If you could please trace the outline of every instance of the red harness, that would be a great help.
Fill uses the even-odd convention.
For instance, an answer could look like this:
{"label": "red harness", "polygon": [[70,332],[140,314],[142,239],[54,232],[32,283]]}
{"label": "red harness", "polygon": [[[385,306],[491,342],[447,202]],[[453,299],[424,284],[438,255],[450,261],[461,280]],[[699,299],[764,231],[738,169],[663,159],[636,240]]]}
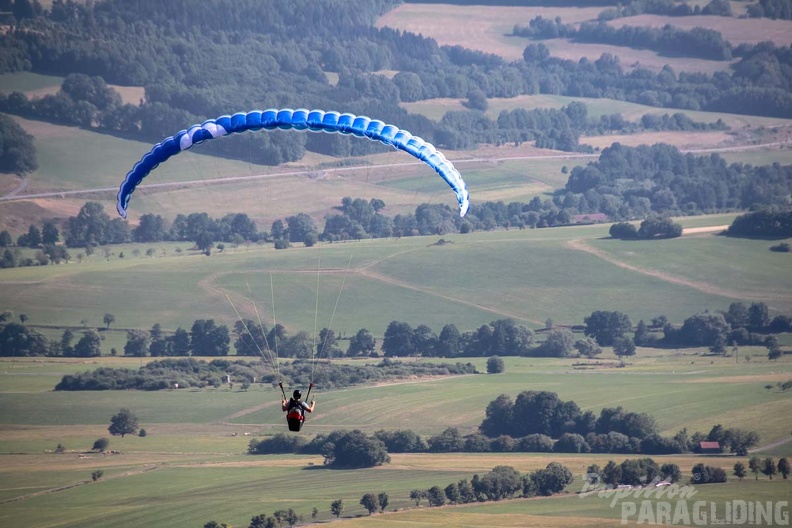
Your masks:
{"label": "red harness", "polygon": [[287,423],[290,431],[300,431],[305,421],[302,403],[291,401],[289,403],[289,409],[287,413]]}

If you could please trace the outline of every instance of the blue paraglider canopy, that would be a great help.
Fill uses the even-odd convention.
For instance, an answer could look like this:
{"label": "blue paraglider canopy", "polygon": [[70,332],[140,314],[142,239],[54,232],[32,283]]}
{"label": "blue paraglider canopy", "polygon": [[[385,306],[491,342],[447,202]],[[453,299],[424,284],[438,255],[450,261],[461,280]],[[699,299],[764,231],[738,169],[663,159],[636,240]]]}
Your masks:
{"label": "blue paraglider canopy", "polygon": [[120,187],[117,197],[117,211],[125,219],[129,201],[133,192],[146,176],[160,164],[177,154],[205,141],[232,134],[251,131],[276,129],[334,133],[357,136],[384,143],[409,154],[429,165],[444,179],[455,193],[460,209],[460,216],[465,216],[469,207],[469,193],[460,174],[450,161],[431,144],[405,130],[365,116],[330,111],[298,109],[268,109],[226,115],[194,125],[154,145],[150,152],[143,156],[127,174]]}

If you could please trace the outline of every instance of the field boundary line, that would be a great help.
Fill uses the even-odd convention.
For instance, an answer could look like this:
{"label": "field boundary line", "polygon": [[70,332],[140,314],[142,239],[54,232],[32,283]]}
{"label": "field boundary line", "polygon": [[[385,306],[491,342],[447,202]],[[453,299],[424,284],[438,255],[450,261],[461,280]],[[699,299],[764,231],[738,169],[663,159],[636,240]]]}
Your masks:
{"label": "field boundary line", "polygon": [[544,325],[543,322],[531,319],[523,315],[515,314],[473,302],[445,295],[429,289],[413,285],[381,274],[367,269],[361,268],[355,271],[361,275],[371,278],[378,281],[429,295],[452,302],[471,307],[499,315],[530,322],[539,325]]}
{"label": "field boundary line", "polygon": [[[0,505],[15,502],[17,502],[44,495],[69,490],[77,487],[94,483],[92,480],[83,480],[71,484],[47,489],[32,493],[6,499],[0,500]],[[135,470],[129,471],[116,475],[100,479],[101,480],[111,480],[140,474],[161,468],[161,465],[146,465],[148,466]]]}
{"label": "field boundary line", "polygon": [[767,293],[761,296],[749,291],[742,292],[691,279],[652,269],[646,268],[623,261],[606,252],[591,246],[581,239],[568,240],[566,245],[575,250],[586,252],[609,263],[621,268],[663,281],[691,288],[709,294],[732,299],[763,300],[770,298],[787,301],[791,299],[789,295]]}

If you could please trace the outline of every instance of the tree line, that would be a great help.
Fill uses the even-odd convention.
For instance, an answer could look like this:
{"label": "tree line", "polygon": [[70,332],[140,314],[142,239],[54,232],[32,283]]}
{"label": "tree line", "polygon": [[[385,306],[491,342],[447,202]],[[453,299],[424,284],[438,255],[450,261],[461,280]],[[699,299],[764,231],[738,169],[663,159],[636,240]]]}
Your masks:
{"label": "tree line", "polygon": [[386,360],[374,365],[344,365],[323,361],[317,369],[311,361],[297,360],[281,365],[279,369],[280,376],[276,376],[271,365],[264,361],[253,361],[216,359],[209,362],[192,358],[170,358],[150,362],[138,369],[103,367],[75,374],[64,375],[54,390],[72,391],[91,390],[157,390],[214,387],[239,384],[242,390],[246,390],[254,383],[273,386],[282,381],[294,386],[306,386],[311,383],[324,390],[389,379],[398,379],[410,377],[461,375],[478,373],[472,364],[427,363],[415,364]]}
{"label": "tree line", "polygon": [[[654,318],[648,324],[641,319],[634,327],[628,315],[618,311],[596,310],[583,319],[583,325],[572,327],[553,327],[552,322],[542,331],[543,339],[539,341],[532,330],[511,319],[496,320],[473,331],[460,332],[453,323],[446,324],[438,335],[427,325],[421,324],[414,328],[407,322],[391,321],[385,331],[381,348],[384,356],[465,357],[516,356],[533,357],[567,357],[575,354],[592,358],[602,353],[602,347],[612,347],[617,356],[635,355],[636,346],[674,347],[709,347],[715,353],[727,353],[727,346],[764,345],[780,354],[780,347],[774,334],[792,331],[792,317],[781,313],[771,318],[767,304],[762,302],[745,303],[733,302],[728,310],[695,314],[685,319],[681,325],[672,325],[663,314]],[[584,333],[583,337],[577,337],[575,331]]]}
{"label": "tree line", "polygon": [[262,454],[295,453],[315,454],[324,456],[324,465],[342,468],[361,468],[378,466],[391,461],[384,443],[375,436],[364,433],[358,430],[349,431],[343,430],[337,430],[326,434],[320,433],[310,440],[302,436],[280,433],[260,440],[252,439],[248,446],[248,454]]}
{"label": "tree line", "polygon": [[[519,497],[551,496],[562,492],[564,488],[573,482],[573,474],[568,468],[558,463],[552,462],[543,469],[524,474],[509,466],[497,466],[483,475],[475,474],[470,480],[463,479],[443,487],[436,485],[426,490],[414,489],[410,491],[409,498],[415,502],[416,507],[420,507],[422,501],[426,500],[430,507],[438,507],[447,504],[464,504],[478,502],[497,501]],[[263,513],[253,517],[248,528],[273,528],[286,524],[291,526],[304,520],[291,508],[287,510],[277,510],[271,517]],[[371,515],[377,512],[384,512],[390,503],[390,496],[386,491],[376,493],[370,492],[363,495],[359,502]],[[330,504],[329,512],[339,519],[345,510],[344,499],[337,499]],[[227,524],[209,520],[203,528],[227,528]],[[315,506],[310,516],[315,522],[319,512]]]}
{"label": "tree line", "polygon": [[787,195],[792,187],[792,166],[771,165],[758,167],[740,163],[728,164],[719,155],[701,156],[680,153],[675,147],[662,144],[648,146],[628,147],[615,143],[602,151],[598,160],[573,168],[564,189],[554,196],[554,203],[579,212],[604,213],[614,220],[625,219],[632,217],[644,218],[653,213],[669,215],[747,209],[758,204],[786,206],[782,197]]}
{"label": "tree line", "polygon": [[715,30],[698,27],[688,30],[668,25],[661,28],[630,26],[614,27],[601,20],[597,22],[584,22],[578,27],[571,24],[564,24],[559,16],[554,19],[537,16],[529,22],[528,26],[515,25],[512,32],[513,36],[525,37],[537,40],[564,38],[579,42],[605,44],[640,49],[649,49],[665,55],[686,56],[710,60],[728,61],[732,59],[732,46],[722,38],[721,33]]}
{"label": "tree line", "polygon": [[[681,325],[673,325],[663,315],[653,318],[648,325],[641,319],[634,328],[628,316],[622,312],[598,310],[585,318],[583,331],[594,343],[579,342],[575,344],[581,354],[591,357],[600,353],[599,346],[612,346],[615,354],[619,356],[629,356],[635,354],[635,346],[656,347],[708,347],[711,353],[726,354],[729,346],[762,345],[768,347],[768,358],[778,359],[783,352],[776,336],[772,334],[792,331],[792,318],[784,313],[771,318],[767,304],[762,302],[754,302],[749,305],[742,302],[733,302],[726,311],[707,311],[695,314],[685,319]],[[627,334],[633,332],[632,337]]]}
{"label": "tree line", "polygon": [[[377,431],[370,436],[355,430],[355,442],[339,442],[338,438],[347,434],[344,430],[318,436],[310,441],[300,436],[280,434],[249,442],[248,451],[252,454],[273,454],[296,453],[325,455],[325,464],[343,467],[368,467],[386,462],[388,453],[473,453],[496,452],[610,453],[658,455],[700,452],[700,443],[704,441],[719,442],[720,450],[743,456],[759,443],[759,435],[753,431],[716,425],[707,433],[696,432],[690,435],[684,428],[672,437],[660,436],[654,418],[645,413],[627,412],[622,407],[602,408],[598,417],[591,411],[582,412],[574,401],[561,401],[556,393],[541,391],[522,391],[513,402],[508,395],[502,395],[489,403],[477,432],[464,435],[456,428],[450,427],[426,439],[411,430]],[[356,446],[349,454],[339,446]],[[361,457],[358,447],[365,445],[366,457]]]}
{"label": "tree line", "polygon": [[[386,441],[394,436],[400,437],[403,446],[405,436],[421,438],[410,431],[398,431],[391,433],[382,430],[369,436],[358,430],[348,431],[340,430],[325,434],[320,434],[309,441],[301,436],[279,434],[260,440],[252,439],[247,449],[250,454],[302,453],[324,455],[326,465],[344,468],[357,468],[378,466],[390,462]],[[474,475],[474,481],[466,485],[460,485],[463,490],[472,489],[470,496],[463,491],[461,495],[471,500],[463,500],[456,494],[457,500],[448,499],[452,502],[473,502],[487,500],[498,500],[510,497],[519,490],[530,490],[530,494],[525,496],[548,495],[560,492],[572,479],[569,470],[561,471],[562,478],[556,479],[540,471],[536,474],[546,476],[547,480],[535,478],[532,482],[529,476],[528,488],[523,484],[509,492],[498,492],[499,487],[491,482],[492,477],[485,477],[481,483]],[[429,439],[429,446],[444,444],[446,440],[443,435],[448,436],[448,429],[445,433]],[[442,498],[442,502],[430,505],[436,506],[441,505],[446,501],[442,490],[438,496]],[[449,452],[439,448],[431,450],[435,452]],[[515,482],[523,482],[518,473]],[[418,452],[404,449],[396,452]],[[425,496],[410,496],[415,500]],[[546,484],[536,486],[542,482]]]}
{"label": "tree line", "polygon": [[760,18],[765,17],[773,19],[780,19],[787,20],[792,19],[792,4],[786,0],[760,0],[749,5],[746,10],[747,16],[754,18]]}
{"label": "tree line", "polygon": [[[681,325],[674,325],[662,314],[647,323],[642,319],[634,326],[627,313],[597,309],[583,319],[583,324],[571,327],[555,327],[549,320],[540,341],[531,329],[511,319],[495,320],[474,330],[461,332],[454,323],[445,324],[438,335],[425,323],[415,326],[403,321],[391,321],[386,327],[380,347],[370,329],[363,328],[349,336],[346,351],[340,347],[341,338],[331,329],[323,328],[318,334],[316,353],[320,357],[378,357],[381,351],[385,358],[412,356],[453,358],[511,356],[536,357],[568,357],[574,355],[593,358],[601,354],[604,347],[613,347],[613,352],[620,357],[635,355],[636,347],[708,347],[712,353],[727,354],[730,347],[749,345],[767,346],[769,359],[777,359],[784,353],[775,334],[792,331],[792,317],[781,313],[772,318],[765,302],[733,302],[726,311],[697,313],[685,319]],[[232,332],[224,325],[217,325],[213,319],[199,319],[194,321],[189,331],[180,327],[168,333],[157,323],[149,331],[129,329],[123,353],[129,356],[226,356],[230,354]],[[75,332],[66,328],[60,340],[48,340],[40,333],[24,324],[11,321],[10,311],[0,316],[0,355],[12,356],[41,355],[76,357],[91,357],[101,355],[101,337],[95,329],[86,329],[75,345]],[[301,359],[312,357],[314,337],[302,330],[290,336],[281,324],[270,328],[251,320],[241,319],[233,327],[234,349],[237,356],[265,356],[277,349],[279,356]],[[116,320],[111,314],[104,314],[107,328]]]}
{"label": "tree line", "polygon": [[507,395],[503,394],[488,404],[485,417],[478,430],[493,442],[504,437],[522,439],[512,443],[517,446],[529,438],[535,450],[572,453],[623,453],[664,454],[698,452],[700,441],[718,441],[721,447],[739,455],[744,455],[760,441],[757,433],[735,428],[726,429],[719,425],[714,426],[707,435],[697,432],[689,436],[685,428],[670,438],[660,436],[654,418],[645,413],[626,412],[622,407],[603,408],[598,417],[591,411],[582,412],[574,401],[562,401],[556,393],[544,391],[523,391],[513,400]]}
{"label": "tree line", "polygon": [[[517,497],[551,496],[562,492],[574,479],[571,470],[556,462],[552,462],[542,469],[523,475],[511,466],[497,466],[483,475],[476,474],[470,479],[462,479],[444,486],[434,485],[427,489],[412,489],[408,496],[419,508],[424,499],[431,508],[448,504],[464,504],[506,500]],[[679,495],[683,500],[692,489],[678,483],[683,482],[683,474],[677,463],[659,463],[650,457],[625,459],[620,463],[610,460],[602,467],[595,463],[587,467],[581,497],[595,492],[606,497],[620,489],[669,487],[661,493],[671,497]],[[747,466],[740,460],[733,465],[733,475],[741,480],[751,471],[757,479],[760,473],[771,479],[778,473],[786,480],[790,473],[790,463],[786,457],[782,457],[777,461],[772,457],[751,456]],[[688,484],[695,485],[728,482],[727,473],[722,467],[698,463],[692,467]],[[271,517],[263,513],[252,518],[249,528],[274,528],[285,523],[295,524],[303,519],[292,510],[277,510]],[[391,502],[387,491],[365,493],[358,502],[371,514],[384,511]],[[342,498],[331,503],[329,512],[338,518],[344,513],[345,506]],[[209,521],[203,528],[226,528],[226,524]],[[318,516],[319,510],[314,507],[311,516],[315,520]]]}
{"label": "tree line", "polygon": [[598,14],[598,20],[611,20],[616,18],[634,16],[642,14],[654,14],[670,16],[688,16],[707,15],[732,16],[731,6],[727,0],[712,0],[704,6],[698,5],[692,6],[686,2],[678,2],[674,0],[627,0],[617,7],[610,7]]}
{"label": "tree line", "polygon": [[34,224],[30,225],[27,232],[17,236],[16,246],[37,249],[33,257],[24,257],[20,251],[11,249],[14,245],[13,238],[7,230],[0,231],[0,248],[4,248],[0,254],[0,268],[8,268],[23,266],[58,264],[63,261],[69,262],[72,258],[66,247],[60,245],[60,232],[54,221],[45,221],[41,230]]}
{"label": "tree line", "polygon": [[785,238],[792,237],[792,210],[776,210],[765,208],[764,209],[747,213],[736,217],[726,231],[727,235],[742,237],[762,237]]}
{"label": "tree line", "polygon": [[628,240],[639,239],[675,238],[682,235],[683,229],[681,225],[668,218],[664,218],[653,216],[641,222],[638,228],[633,224],[628,222],[620,222],[613,224],[609,230],[609,233],[612,238],[624,239]]}
{"label": "tree line", "polygon": [[551,462],[545,468],[524,474],[510,466],[497,466],[484,475],[474,474],[470,480],[463,479],[443,487],[435,485],[426,490],[412,490],[409,497],[415,501],[417,508],[425,498],[430,506],[437,507],[446,504],[465,504],[477,502],[497,501],[520,497],[526,498],[535,497],[546,497],[561,493],[574,479],[571,471],[560,463]]}
{"label": "tree line", "polygon": [[[766,457],[763,459],[757,456],[751,456],[748,462],[748,468],[755,476],[756,481],[759,477],[759,473],[765,474],[771,481],[775,474],[780,473],[785,481],[790,473],[790,465],[789,460],[785,457],[780,458],[777,463],[773,457]],[[746,466],[741,462],[737,462],[734,467],[734,475],[741,480],[746,476]]]}

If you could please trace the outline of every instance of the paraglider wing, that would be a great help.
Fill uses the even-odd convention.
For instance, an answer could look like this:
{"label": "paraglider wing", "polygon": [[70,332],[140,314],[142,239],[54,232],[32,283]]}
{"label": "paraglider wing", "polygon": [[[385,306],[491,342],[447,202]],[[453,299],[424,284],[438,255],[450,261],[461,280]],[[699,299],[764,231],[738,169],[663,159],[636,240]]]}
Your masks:
{"label": "paraglider wing", "polygon": [[465,216],[469,206],[469,193],[460,174],[449,160],[431,144],[405,130],[364,116],[330,111],[298,109],[270,109],[263,111],[253,111],[222,116],[191,127],[163,140],[152,148],[150,152],[143,156],[128,173],[121,185],[117,197],[117,211],[125,219],[129,200],[135,189],[149,173],[159,165],[175,155],[205,141],[235,133],[265,129],[304,130],[351,135],[381,142],[408,153],[433,168],[448,184],[456,195],[460,209],[460,216]]}

